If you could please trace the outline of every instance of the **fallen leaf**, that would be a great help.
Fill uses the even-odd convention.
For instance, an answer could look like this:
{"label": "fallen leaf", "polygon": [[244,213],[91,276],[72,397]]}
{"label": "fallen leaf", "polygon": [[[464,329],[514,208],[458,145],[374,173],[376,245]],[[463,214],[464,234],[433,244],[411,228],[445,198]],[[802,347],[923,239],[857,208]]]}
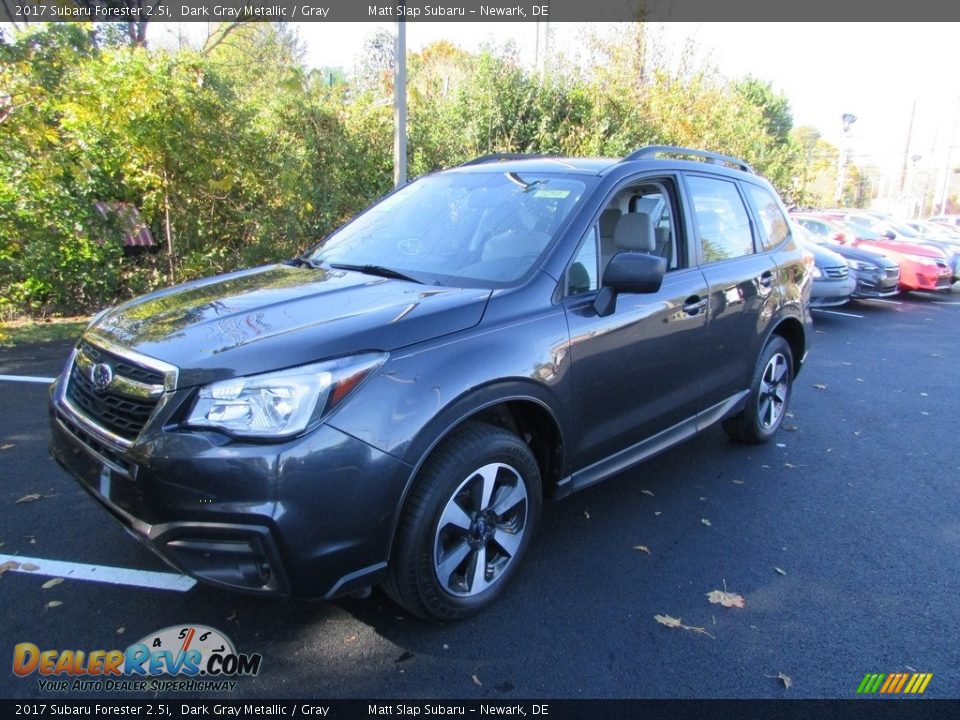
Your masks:
{"label": "fallen leaf", "polygon": [[63,604],[62,601],[52,600],[54,601],[49,601],[46,605],[47,608],[53,608],[61,606]]}
{"label": "fallen leaf", "polygon": [[344,640],[345,645],[346,644],[350,644],[355,643],[358,639],[356,635],[352,635],[348,637]]}
{"label": "fallen leaf", "polygon": [[32,572],[39,570],[40,568],[39,566],[31,563],[25,563],[20,566],[20,569],[25,571]]}
{"label": "fallen leaf", "polygon": [[786,571],[779,567],[774,566],[776,567],[772,568],[779,574],[784,576],[787,574]]}
{"label": "fallen leaf", "polygon": [[41,499],[41,495],[37,494],[29,494],[24,496],[17,500],[14,504],[18,504],[22,503],[33,502]]}
{"label": "fallen leaf", "polygon": [[856,381],[861,383],[865,382],[865,380],[861,378],[856,378]]}
{"label": "fallen leaf", "polygon": [[446,643],[443,644],[443,649],[446,650],[450,649],[449,648],[449,645]]}
{"label": "fallen leaf", "polygon": [[928,393],[924,392],[922,392],[921,391],[920,396],[924,397],[928,397]]}
{"label": "fallen leaf", "polygon": [[725,607],[734,607],[743,608],[745,605],[745,600],[741,595],[719,590],[714,590],[706,594],[711,603],[716,604],[720,604]]}
{"label": "fallen leaf", "polygon": [[46,590],[56,586],[64,582],[64,578],[53,578],[42,584],[42,589]]}
{"label": "fallen leaf", "polygon": [[826,334],[826,332],[821,330],[815,330],[815,334]]}
{"label": "fallen leaf", "polygon": [[6,571],[11,570],[16,570],[20,568],[20,564],[14,561],[10,560],[0,564],[0,576],[2,576]]}
{"label": "fallen leaf", "polygon": [[233,608],[225,619],[229,622],[234,620],[237,616],[237,611]]}
{"label": "fallen leaf", "polygon": [[821,390],[825,390],[827,389],[827,385],[818,383],[813,385],[814,388]]}
{"label": "fallen leaf", "polygon": [[930,413],[926,411],[921,411],[921,414],[927,416],[929,416]]}
{"label": "fallen leaf", "polygon": [[745,484],[745,481],[741,480],[736,480],[731,481],[735,484],[741,485]]}
{"label": "fallen leaf", "polygon": [[658,615],[654,615],[654,619],[659,623],[667,627],[674,628],[684,628],[681,619],[666,615]]}
{"label": "fallen leaf", "polygon": [[785,689],[788,689],[792,687],[793,683],[792,679],[781,672],[778,671],[777,678],[782,681]]}
{"label": "fallen leaf", "polygon": [[124,634],[125,630],[125,627],[121,626],[116,630],[116,634],[119,635],[120,635]]}
{"label": "fallen leaf", "polygon": [[794,418],[794,414],[791,412],[787,412],[785,417]]}
{"label": "fallen leaf", "polygon": [[655,511],[654,514],[656,516],[658,516],[662,514],[661,511]]}
{"label": "fallen leaf", "polygon": [[583,517],[587,519],[590,519],[591,515],[590,517],[589,511],[585,509],[583,512]]}
{"label": "fallen leaf", "polygon": [[786,462],[788,463],[784,463],[784,467],[788,469],[793,469],[797,467],[798,466],[791,464],[793,463]]}
{"label": "fallen leaf", "polygon": [[649,490],[645,489],[644,489],[640,491],[642,492],[640,493],[653,497],[655,496],[653,492]]}
{"label": "fallen leaf", "polygon": [[708,527],[712,527],[712,523],[707,519],[702,517],[701,522],[701,523]]}
{"label": "fallen leaf", "polygon": [[796,425],[785,425],[784,424],[783,429],[788,432],[794,432],[798,429]]}
{"label": "fallen leaf", "polygon": [[687,630],[703,634],[713,639],[716,639],[702,627],[688,626],[682,623],[681,619],[672,617],[667,615],[658,615],[654,615],[654,619],[659,623],[669,628]]}
{"label": "fallen leaf", "polygon": [[844,361],[843,363],[842,361],[842,365],[847,366],[853,366],[853,363],[847,362]]}
{"label": "fallen leaf", "polygon": [[0,451],[10,449],[15,447],[15,444],[9,443],[1,446],[0,447]]}
{"label": "fallen leaf", "polygon": [[776,443],[776,447],[781,448],[785,448],[787,447],[785,443]]}
{"label": "fallen leaf", "polygon": [[652,554],[648,547],[644,545],[637,545],[639,546],[634,546],[633,550],[634,549],[641,552],[649,555]]}
{"label": "fallen leaf", "polygon": [[476,674],[471,674],[471,678],[474,684],[478,686],[482,686],[483,684],[479,679]]}
{"label": "fallen leaf", "polygon": [[855,431],[852,433],[856,436],[859,436],[861,434],[860,431]]}

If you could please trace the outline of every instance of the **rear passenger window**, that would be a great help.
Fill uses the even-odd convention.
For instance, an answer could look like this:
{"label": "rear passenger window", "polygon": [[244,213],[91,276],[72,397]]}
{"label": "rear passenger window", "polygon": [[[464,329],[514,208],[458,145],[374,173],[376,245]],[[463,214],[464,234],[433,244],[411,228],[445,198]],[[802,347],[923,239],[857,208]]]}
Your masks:
{"label": "rear passenger window", "polygon": [[687,183],[692,199],[693,211],[699,230],[703,260],[706,264],[753,254],[754,248],[748,213],[735,184],[726,180],[701,176],[687,176]]}
{"label": "rear passenger window", "polygon": [[771,249],[777,246],[790,235],[789,225],[777,202],[767,190],[748,183],[742,184],[755,208],[761,224],[761,240],[765,249]]}

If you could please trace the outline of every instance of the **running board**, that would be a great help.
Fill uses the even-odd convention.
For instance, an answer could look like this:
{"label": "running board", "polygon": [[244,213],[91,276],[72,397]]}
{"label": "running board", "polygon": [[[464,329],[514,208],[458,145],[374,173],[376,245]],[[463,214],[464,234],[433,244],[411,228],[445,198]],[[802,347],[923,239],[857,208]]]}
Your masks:
{"label": "running board", "polygon": [[621,472],[692,437],[699,432],[737,412],[742,408],[749,394],[749,390],[743,390],[704,411],[634,445],[616,453],[568,476],[560,481],[557,486],[554,499],[560,499],[570,494],[595,484]]}

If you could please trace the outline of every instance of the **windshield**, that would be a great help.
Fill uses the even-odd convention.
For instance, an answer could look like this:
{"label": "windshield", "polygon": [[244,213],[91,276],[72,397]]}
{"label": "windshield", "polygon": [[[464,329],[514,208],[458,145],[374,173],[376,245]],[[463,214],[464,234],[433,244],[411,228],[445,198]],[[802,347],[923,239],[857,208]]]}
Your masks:
{"label": "windshield", "polygon": [[564,175],[501,173],[451,173],[422,178],[397,191],[324,240],[307,259],[311,264],[328,266],[341,265],[396,277],[400,275],[429,284],[465,287],[504,287],[522,279],[549,245],[586,190],[586,181]]}

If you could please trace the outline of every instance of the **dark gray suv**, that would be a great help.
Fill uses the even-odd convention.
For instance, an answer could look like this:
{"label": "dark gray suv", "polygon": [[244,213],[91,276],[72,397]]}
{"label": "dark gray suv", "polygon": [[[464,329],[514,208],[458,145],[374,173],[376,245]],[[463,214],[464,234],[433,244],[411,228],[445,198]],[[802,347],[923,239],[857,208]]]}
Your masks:
{"label": "dark gray suv", "polygon": [[810,338],[811,258],[796,246],[778,195],[745,164],[733,158],[686,148],[646,147],[621,160],[489,156],[414,181],[389,195],[294,261],[223,275],[159,291],[104,312],[90,324],[51,391],[52,454],[109,511],[176,568],[217,586],[263,593],[335,596],[382,584],[398,603],[424,618],[457,619],[481,609],[503,590],[533,538],[543,498],[558,499],[618,473],[717,422],[741,442],[765,442],[779,427]]}

